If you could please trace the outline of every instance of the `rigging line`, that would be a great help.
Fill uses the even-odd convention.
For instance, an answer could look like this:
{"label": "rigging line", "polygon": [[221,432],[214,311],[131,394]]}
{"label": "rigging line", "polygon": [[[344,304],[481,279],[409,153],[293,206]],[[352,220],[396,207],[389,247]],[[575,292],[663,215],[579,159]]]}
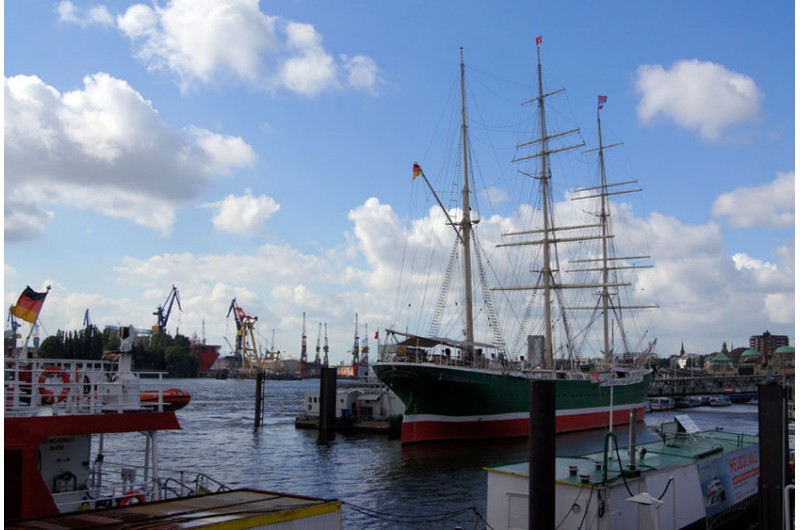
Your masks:
{"label": "rigging line", "polygon": [[[530,81],[522,83],[503,78],[491,73],[484,71],[472,66],[465,65],[466,70],[467,70],[477,75],[469,76],[469,79],[473,79],[482,84],[481,77],[482,76],[500,81],[510,85],[525,89],[530,88]],[[508,99],[510,103],[518,104],[519,100],[514,100]],[[498,93],[498,97],[504,97],[503,94]]]}
{"label": "rigging line", "polygon": [[473,505],[472,509],[476,517],[476,526],[475,526],[477,529],[477,520],[479,520],[483,522],[489,530],[495,530],[483,516],[475,505],[474,507]]}

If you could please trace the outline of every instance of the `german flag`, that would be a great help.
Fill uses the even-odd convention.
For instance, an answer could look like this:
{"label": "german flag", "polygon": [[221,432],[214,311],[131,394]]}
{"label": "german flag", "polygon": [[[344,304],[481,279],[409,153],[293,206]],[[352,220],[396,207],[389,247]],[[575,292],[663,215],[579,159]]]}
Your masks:
{"label": "german flag", "polygon": [[413,175],[412,180],[415,180],[422,172],[422,170],[420,166],[416,163],[414,163],[413,166],[412,171]]}
{"label": "german flag", "polygon": [[28,285],[20,296],[16,305],[11,307],[11,313],[15,316],[30,323],[35,323],[39,313],[43,305],[47,292],[41,293],[34,291]]}

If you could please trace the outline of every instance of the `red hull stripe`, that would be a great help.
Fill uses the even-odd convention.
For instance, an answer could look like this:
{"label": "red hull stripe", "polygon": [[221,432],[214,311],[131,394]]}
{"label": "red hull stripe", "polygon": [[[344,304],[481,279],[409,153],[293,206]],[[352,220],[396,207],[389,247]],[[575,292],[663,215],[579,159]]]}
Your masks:
{"label": "red hull stripe", "polygon": [[[404,416],[401,431],[401,443],[413,443],[429,441],[523,437],[529,436],[529,416],[499,419],[490,418],[478,420],[471,418],[461,422],[458,418],[422,419],[412,416]],[[574,414],[573,411],[560,411],[556,418],[556,432],[560,433],[601,428],[609,424],[609,412],[605,410]],[[614,410],[613,417],[613,424],[628,424],[631,407]],[[637,421],[644,419],[644,406],[635,407]]]}

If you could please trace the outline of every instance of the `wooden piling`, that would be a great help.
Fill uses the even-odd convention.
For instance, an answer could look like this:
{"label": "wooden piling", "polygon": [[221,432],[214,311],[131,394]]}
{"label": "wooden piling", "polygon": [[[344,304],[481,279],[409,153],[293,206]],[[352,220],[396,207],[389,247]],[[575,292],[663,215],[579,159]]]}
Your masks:
{"label": "wooden piling", "polygon": [[256,375],[255,405],[255,410],[254,427],[260,427],[263,422],[263,405],[264,403],[263,388],[265,377],[264,373],[260,369]]}
{"label": "wooden piling", "polygon": [[776,380],[759,385],[758,400],[759,447],[760,476],[759,481],[759,513],[760,529],[778,529],[782,528],[783,508],[783,494],[784,480],[788,476],[787,451],[788,439],[785,400],[785,389]]}
{"label": "wooden piling", "polygon": [[556,383],[552,380],[532,380],[530,387],[530,408],[529,451],[528,526],[529,530],[551,528],[555,528],[555,436],[556,412],[555,401]]}
{"label": "wooden piling", "polygon": [[335,436],[336,402],[336,367],[322,367],[320,375],[320,408],[319,431],[319,441],[326,442],[332,440]]}

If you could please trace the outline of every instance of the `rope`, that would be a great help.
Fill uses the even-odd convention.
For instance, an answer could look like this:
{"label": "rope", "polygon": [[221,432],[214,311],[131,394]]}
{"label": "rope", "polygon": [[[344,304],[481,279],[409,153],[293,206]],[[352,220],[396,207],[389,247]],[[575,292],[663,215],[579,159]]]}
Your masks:
{"label": "rope", "polygon": [[477,508],[473,506],[454,511],[428,515],[404,514],[394,514],[368,508],[362,507],[346,501],[342,501],[343,505],[346,506],[363,515],[384,521],[398,523],[415,524],[445,521],[459,516],[471,511],[476,515],[476,524],[478,519],[485,521]]}

